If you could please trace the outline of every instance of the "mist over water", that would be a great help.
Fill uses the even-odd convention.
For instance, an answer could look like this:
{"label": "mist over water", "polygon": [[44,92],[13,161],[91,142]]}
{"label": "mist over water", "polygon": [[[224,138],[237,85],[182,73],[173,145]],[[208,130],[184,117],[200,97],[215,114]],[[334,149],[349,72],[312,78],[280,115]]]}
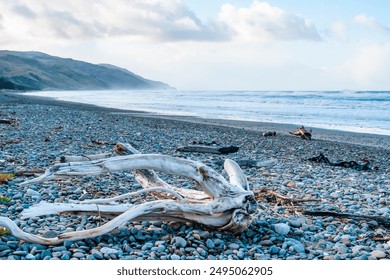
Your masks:
{"label": "mist over water", "polygon": [[78,102],[113,108],[142,111],[170,115],[197,116],[195,117],[268,122],[285,123],[314,127],[356,132],[360,132],[390,135],[390,91],[306,91],[302,92],[296,91],[168,91],[111,90],[109,91],[46,91],[26,93],[28,95],[51,97],[65,101]]}

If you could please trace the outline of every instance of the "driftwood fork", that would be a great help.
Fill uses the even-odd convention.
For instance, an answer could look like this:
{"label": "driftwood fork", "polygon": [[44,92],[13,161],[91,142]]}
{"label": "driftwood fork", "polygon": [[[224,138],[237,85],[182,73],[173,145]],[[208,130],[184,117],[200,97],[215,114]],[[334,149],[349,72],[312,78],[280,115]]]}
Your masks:
{"label": "driftwood fork", "polygon": [[[100,158],[88,161],[83,157],[73,157],[71,162],[59,163],[46,170],[44,174],[34,179],[24,182],[21,186],[37,184],[60,177],[69,176],[87,176],[103,174],[121,171],[132,171],[136,180],[143,186],[142,190],[121,195],[116,197],[78,201],[67,203],[50,203],[42,202],[29,208],[22,212],[22,218],[27,218],[55,214],[70,213],[98,213],[116,215],[113,219],[101,226],[92,229],[63,233],[53,238],[47,238],[24,232],[11,219],[4,217],[0,217],[0,226],[8,228],[15,237],[29,242],[50,245],[60,244],[66,240],[74,241],[103,235],[130,221],[155,220],[166,221],[195,222],[222,231],[237,232],[245,230],[258,214],[258,207],[253,193],[249,188],[248,182],[243,172],[236,162],[228,159],[224,163],[224,168],[228,175],[229,181],[210,167],[200,162],[163,155],[151,154],[141,154],[129,144],[116,144],[114,151],[121,156],[107,157],[106,153]],[[157,176],[154,170],[195,180],[196,189],[186,189],[173,186],[165,182]],[[139,204],[117,203],[122,199],[150,191],[157,199]]]}

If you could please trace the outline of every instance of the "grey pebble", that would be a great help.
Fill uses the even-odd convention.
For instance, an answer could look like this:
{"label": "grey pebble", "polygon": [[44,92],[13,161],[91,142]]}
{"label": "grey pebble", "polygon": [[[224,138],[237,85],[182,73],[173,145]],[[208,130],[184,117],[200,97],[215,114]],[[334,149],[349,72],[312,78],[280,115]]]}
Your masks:
{"label": "grey pebble", "polygon": [[215,243],[212,241],[214,240],[208,239],[207,238],[206,245],[209,249],[214,249],[215,247]]}
{"label": "grey pebble", "polygon": [[187,245],[187,241],[183,238],[178,236],[176,237],[175,237],[174,241],[177,248],[185,248]]}
{"label": "grey pebble", "polygon": [[72,257],[80,259],[80,258],[84,258],[85,254],[80,252],[75,252],[77,253],[73,253]]}
{"label": "grey pebble", "polygon": [[274,245],[270,247],[270,254],[278,254],[279,252],[279,248],[276,246]]}
{"label": "grey pebble", "polygon": [[275,232],[281,235],[288,235],[288,234],[290,230],[290,226],[286,225],[288,224],[282,223],[277,223],[279,224],[275,224],[274,227]]}
{"label": "grey pebble", "polygon": [[236,250],[240,248],[240,246],[236,243],[231,243],[230,245],[229,243],[229,248],[232,250]]}
{"label": "grey pebble", "polygon": [[171,255],[171,260],[180,260],[181,259],[180,256],[179,256],[175,254]]}
{"label": "grey pebble", "polygon": [[378,259],[381,259],[386,257],[386,253],[384,251],[380,250],[375,250],[371,252],[371,256],[373,256]]}

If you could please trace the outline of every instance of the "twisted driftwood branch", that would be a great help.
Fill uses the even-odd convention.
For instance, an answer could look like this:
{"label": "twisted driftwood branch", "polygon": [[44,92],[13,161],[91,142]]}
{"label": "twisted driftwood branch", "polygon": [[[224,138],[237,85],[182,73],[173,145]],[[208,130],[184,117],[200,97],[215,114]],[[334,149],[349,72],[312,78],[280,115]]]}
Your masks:
{"label": "twisted driftwood branch", "polygon": [[[138,181],[144,189],[140,191],[106,199],[96,199],[87,201],[70,203],[40,203],[23,212],[22,217],[26,218],[50,214],[73,213],[100,213],[119,215],[102,226],[92,229],[61,234],[54,238],[46,238],[24,232],[11,220],[5,217],[0,217],[0,226],[8,228],[15,237],[29,242],[50,245],[60,244],[65,240],[74,241],[98,236],[108,233],[117,227],[132,220],[149,220],[195,222],[219,230],[235,232],[244,230],[249,226],[258,213],[257,204],[253,194],[250,190],[245,176],[240,167],[233,160],[226,160],[224,166],[229,178],[229,182],[213,169],[199,162],[190,160],[161,155],[142,155],[129,144],[118,144],[114,151],[122,156],[98,159],[90,161],[73,162],[56,164],[39,177],[25,182],[20,185],[24,186],[35,184],[65,176],[71,176],[96,175],[120,171],[132,171]],[[171,186],[159,178],[153,170],[161,171],[166,173],[185,177],[195,181],[198,190],[189,190]],[[116,201],[145,192],[154,192],[159,200],[147,202],[135,205],[131,204],[115,204]],[[85,160],[84,157],[74,159]]]}

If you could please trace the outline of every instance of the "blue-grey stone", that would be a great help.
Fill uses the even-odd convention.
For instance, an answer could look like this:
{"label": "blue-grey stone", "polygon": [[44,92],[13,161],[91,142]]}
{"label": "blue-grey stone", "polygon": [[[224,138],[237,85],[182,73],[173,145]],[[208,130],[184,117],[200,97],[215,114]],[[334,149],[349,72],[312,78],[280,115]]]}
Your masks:
{"label": "blue-grey stone", "polygon": [[287,253],[288,252],[284,249],[282,249],[280,250],[278,255],[282,257],[286,255]]}
{"label": "blue-grey stone", "polygon": [[294,250],[299,253],[305,253],[305,249],[303,245],[300,243],[298,244],[293,245]]}
{"label": "blue-grey stone", "polygon": [[34,198],[38,198],[42,195],[40,193],[36,191],[31,189],[27,189],[26,194]]}
{"label": "blue-grey stone", "polygon": [[294,227],[298,228],[302,226],[302,223],[303,225],[305,221],[302,219],[298,219],[294,218],[290,220],[289,219],[289,224],[293,227]]}
{"label": "blue-grey stone", "polygon": [[102,253],[96,250],[92,250],[91,252],[94,257],[99,260],[105,259],[104,258],[104,257]]}
{"label": "blue-grey stone", "polygon": [[279,224],[275,224],[274,227],[275,232],[281,235],[286,235],[288,234],[290,230],[290,226],[286,225],[288,224],[282,223],[277,223]]}
{"label": "blue-grey stone", "polygon": [[28,253],[24,251],[15,251],[14,250],[13,255],[20,256],[26,256]]}
{"label": "blue-grey stone", "polygon": [[244,252],[240,250],[240,251],[237,252],[237,256],[239,259],[243,259],[245,255],[245,253]]}
{"label": "blue-grey stone", "polygon": [[180,237],[175,237],[175,244],[177,248],[185,248],[187,244],[187,242],[184,238]]}
{"label": "blue-grey stone", "polygon": [[72,257],[77,258],[79,259],[84,257],[85,255],[85,254],[80,252],[76,252],[75,254],[74,252]]}
{"label": "blue-grey stone", "polygon": [[13,200],[20,199],[23,197],[23,193],[19,193],[15,195],[12,197]]}
{"label": "blue-grey stone", "polygon": [[159,245],[158,249],[156,250],[159,252],[164,252],[166,249],[167,248],[163,245]]}
{"label": "blue-grey stone", "polygon": [[274,245],[270,247],[270,254],[278,254],[279,250],[280,249],[276,246]]}
{"label": "blue-grey stone", "polygon": [[10,248],[6,245],[0,245],[0,251],[8,250]]}
{"label": "blue-grey stone", "polygon": [[64,254],[61,256],[61,260],[70,260],[70,255],[68,254]]}
{"label": "blue-grey stone", "polygon": [[386,252],[385,252],[381,250],[375,250],[371,252],[371,256],[373,256],[378,259],[381,259],[386,257]]}
{"label": "blue-grey stone", "polygon": [[58,252],[65,251],[68,249],[64,246],[57,246],[59,247],[55,247],[51,250],[54,252]]}
{"label": "blue-grey stone", "polygon": [[64,247],[68,248],[67,249],[71,247],[73,243],[72,241],[66,240],[64,243]]}
{"label": "blue-grey stone", "polygon": [[52,255],[50,251],[48,250],[43,250],[41,253],[41,258],[44,259],[46,257],[51,257]]}
{"label": "blue-grey stone", "polygon": [[95,255],[88,255],[86,258],[86,260],[95,260],[97,259],[93,256]]}
{"label": "blue-grey stone", "polygon": [[176,255],[177,254],[172,254],[171,256],[171,260],[180,260],[181,259],[180,256]]}
{"label": "blue-grey stone", "polygon": [[230,245],[229,243],[229,248],[232,250],[236,250],[240,248],[240,246],[236,243],[231,243]]}
{"label": "blue-grey stone", "polygon": [[100,249],[100,252],[103,254],[118,254],[118,250],[106,247],[104,247]]}
{"label": "blue-grey stone", "polygon": [[25,256],[26,260],[35,260],[35,256],[31,254],[28,254]]}
{"label": "blue-grey stone", "polygon": [[209,249],[214,249],[215,247],[215,243],[212,241],[214,240],[208,239],[207,238],[206,245]]}

